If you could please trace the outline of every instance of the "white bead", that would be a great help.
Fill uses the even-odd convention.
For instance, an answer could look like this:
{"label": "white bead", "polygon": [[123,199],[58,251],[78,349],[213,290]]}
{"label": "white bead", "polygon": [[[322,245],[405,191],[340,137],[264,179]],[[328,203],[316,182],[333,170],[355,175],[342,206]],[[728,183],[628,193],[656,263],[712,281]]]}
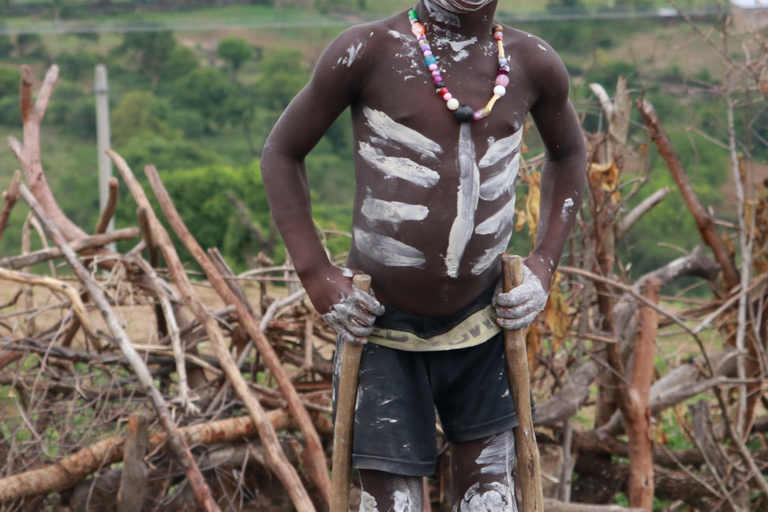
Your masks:
{"label": "white bead", "polygon": [[459,102],[456,98],[452,98],[446,102],[447,107],[451,110],[457,110],[460,106]]}
{"label": "white bead", "polygon": [[500,97],[504,96],[506,92],[506,88],[505,87],[500,85],[496,85],[493,90],[494,94]]}

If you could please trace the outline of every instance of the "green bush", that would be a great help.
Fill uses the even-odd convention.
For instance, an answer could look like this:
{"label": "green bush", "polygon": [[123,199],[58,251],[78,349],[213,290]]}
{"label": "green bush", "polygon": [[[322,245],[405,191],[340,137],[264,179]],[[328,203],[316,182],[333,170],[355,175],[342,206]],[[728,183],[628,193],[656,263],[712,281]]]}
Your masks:
{"label": "green bush", "polygon": [[0,98],[0,125],[17,127],[21,127],[22,123],[19,105],[19,100],[17,96],[4,96]]}
{"label": "green bush", "polygon": [[104,61],[104,57],[97,53],[85,50],[81,50],[74,53],[64,52],[59,54],[55,59],[61,70],[61,76],[69,80],[76,81],[93,79],[95,71],[94,69],[96,65]]}
{"label": "green bush", "polygon": [[168,112],[168,107],[166,102],[157,98],[149,91],[135,91],[125,95],[111,114],[111,131],[113,144],[118,147],[123,145],[134,135],[140,133],[150,133],[168,139],[176,138],[178,134],[171,129],[164,119]]}
{"label": "green bush", "polygon": [[150,132],[141,132],[133,135],[120,149],[121,154],[132,168],[138,170],[149,164],[153,164],[160,170],[172,170],[185,169],[219,163],[220,158],[216,153],[199,148],[201,146],[176,138],[171,140],[167,140]]}
{"label": "green bush", "polygon": [[57,125],[63,125],[69,122],[80,101],[84,100],[86,95],[79,85],[65,81],[59,81],[54,91],[53,97],[46,111],[45,119],[52,124]]}
{"label": "green bush", "polygon": [[186,138],[198,138],[202,136],[205,130],[205,120],[199,112],[188,109],[174,109],[168,113],[167,122],[172,129],[181,131]]}
{"label": "green bush", "polygon": [[0,99],[4,99],[10,96],[15,96],[18,100],[18,96],[20,88],[20,80],[21,76],[19,71],[14,68],[5,66],[0,66]]}
{"label": "green bush", "polygon": [[199,60],[195,55],[194,51],[187,47],[182,45],[177,45],[169,52],[163,73],[163,78],[173,81],[183,77],[196,70],[201,66]]}
{"label": "green bush", "polygon": [[235,86],[216,68],[206,67],[194,71],[175,83],[175,93],[171,101],[177,107],[197,111],[206,121],[206,131],[215,131],[216,127],[226,122],[226,111],[225,106],[229,97],[236,92]]}

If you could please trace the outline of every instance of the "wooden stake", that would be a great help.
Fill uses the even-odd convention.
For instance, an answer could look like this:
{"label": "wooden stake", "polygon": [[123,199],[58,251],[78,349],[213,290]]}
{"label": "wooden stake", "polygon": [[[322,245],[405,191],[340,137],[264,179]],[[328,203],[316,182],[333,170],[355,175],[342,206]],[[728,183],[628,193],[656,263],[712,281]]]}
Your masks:
{"label": "wooden stake", "polygon": [[[505,330],[506,361],[511,393],[519,425],[514,429],[516,452],[521,483],[522,506],[523,512],[544,512],[540,462],[538,447],[536,443],[532,417],[530,397],[530,378],[524,334],[524,330]],[[504,279],[504,292],[506,293],[523,282],[522,260],[518,257],[505,257],[503,261]]]}
{"label": "wooden stake", "polygon": [[[331,512],[349,512],[349,507],[351,464],[351,456],[353,437],[354,416],[359,374],[360,363],[363,349],[363,345],[355,345],[344,342],[341,347],[341,365],[338,388],[334,429],[334,438],[332,466],[332,491]],[[367,294],[371,283],[370,275],[356,275],[353,279],[354,286]]]}
{"label": "wooden stake", "polygon": [[141,512],[146,488],[148,475],[147,466],[144,461],[149,441],[148,428],[149,424],[148,419],[144,414],[134,414],[129,417],[127,435],[124,447],[124,458],[120,486],[117,497],[117,512]]}

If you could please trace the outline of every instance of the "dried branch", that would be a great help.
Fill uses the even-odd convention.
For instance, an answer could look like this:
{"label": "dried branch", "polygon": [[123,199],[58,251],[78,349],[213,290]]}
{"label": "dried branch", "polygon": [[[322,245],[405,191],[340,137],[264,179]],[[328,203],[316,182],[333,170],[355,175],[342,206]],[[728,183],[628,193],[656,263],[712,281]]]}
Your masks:
{"label": "dried branch", "polygon": [[[90,321],[85,307],[77,290],[70,285],[62,281],[46,276],[37,276],[2,268],[0,268],[0,280],[10,281],[26,285],[38,286],[42,286],[56,292],[64,293],[71,303],[73,311],[80,321],[88,334],[93,337],[97,337],[96,332]],[[26,188],[21,185],[22,190]]]}
{"label": "dried branch", "polygon": [[[330,504],[330,480],[322,446],[307,411],[303,406],[295,389],[272,347],[257,325],[255,320],[244,305],[239,301],[215,267],[184,224],[153,166],[145,166],[145,172],[167,219],[181,241],[201,266],[212,285],[228,305],[235,305],[240,322],[255,343],[261,356],[283,392],[288,403],[289,408],[296,419],[307,443],[308,463],[308,473]],[[242,397],[238,381],[230,378],[235,388]]]}
{"label": "dried branch", "polygon": [[2,211],[0,211],[0,242],[2,241],[3,235],[8,225],[11,212],[17,201],[19,196],[20,172],[16,170],[10,186],[7,190],[3,192],[4,204]]}
{"label": "dried branch", "polygon": [[663,200],[670,191],[668,186],[658,190],[639,204],[632,210],[624,216],[620,223],[615,226],[615,235],[617,239],[623,239],[628,232],[643,216],[649,212]]}
{"label": "dried branch", "polygon": [[740,280],[739,274],[727,248],[724,242],[717,232],[713,218],[701,204],[692,187],[686,175],[680,158],[672,144],[659,120],[651,103],[647,100],[637,100],[637,107],[645,124],[657,146],[659,152],[664,159],[671,174],[687,206],[694,218],[698,229],[704,241],[713,251],[716,260],[721,267],[723,272],[726,288],[730,289],[739,284]]}
{"label": "dried branch", "polygon": [[107,152],[115,164],[140,208],[144,208],[153,240],[162,252],[170,273],[181,292],[183,299],[207,331],[216,356],[230,381],[245,404],[254,423],[257,427],[262,441],[267,451],[267,461],[270,468],[280,479],[287,489],[296,508],[301,512],[314,511],[314,507],[307,494],[295,469],[290,464],[282,451],[273,428],[266,420],[262,407],[250,392],[226,347],[223,335],[217,323],[208,313],[196,296],[169,236],[155,215],[143,190],[124,159],[109,148]]}
{"label": "dried branch", "polygon": [[103,292],[79,261],[76,255],[68,245],[59,229],[47,219],[42,208],[33,195],[25,186],[21,185],[20,192],[22,197],[44,227],[48,234],[60,249],[66,260],[88,292],[91,298],[97,306],[115,340],[144,387],[148,390],[149,395],[168,436],[169,443],[182,466],[194,491],[199,505],[207,512],[214,512],[219,510],[201,473],[184,439],[180,436],[163,397],[154,385],[153,377],[132,344],[109,304]]}
{"label": "dried branch", "polygon": [[111,177],[108,183],[109,191],[107,203],[101,214],[94,232],[97,234],[105,233],[114,214],[119,196],[119,183],[116,177]]}
{"label": "dried branch", "polygon": [[[106,245],[116,241],[127,240],[133,239],[139,236],[139,230],[135,227],[118,229],[110,233],[88,236],[69,243],[72,250],[76,252],[81,252]],[[41,250],[20,256],[8,257],[0,259],[0,267],[2,267],[15,270],[43,262],[62,257],[61,251],[56,247],[52,247],[48,249]]]}

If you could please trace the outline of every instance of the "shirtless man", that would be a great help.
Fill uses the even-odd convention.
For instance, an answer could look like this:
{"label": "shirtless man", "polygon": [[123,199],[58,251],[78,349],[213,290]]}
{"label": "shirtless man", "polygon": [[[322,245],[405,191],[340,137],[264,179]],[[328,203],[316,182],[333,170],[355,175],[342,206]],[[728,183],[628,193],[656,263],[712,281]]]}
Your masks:
{"label": "shirtless man", "polygon": [[[512,429],[517,423],[508,389],[500,328],[525,328],[544,307],[550,282],[581,202],[586,166],[585,148],[575,112],[568,99],[569,85],[565,68],[551,47],[537,37],[493,22],[497,0],[419,0],[413,11],[345,30],[324,52],[308,85],[293,99],[266,142],[261,161],[263,177],[275,221],[313,305],[339,333],[339,343],[367,343],[363,352],[354,435],[353,464],[359,470],[364,491],[361,511],[421,512],[421,477],[435,472],[435,407],[451,447],[454,511],[517,511],[511,472],[515,462]],[[304,158],[347,106],[351,108],[354,134],[356,187],[352,243],[345,270],[330,263],[316,233],[312,217]],[[536,247],[526,259],[524,284],[506,295],[497,288],[501,271],[500,259],[511,237],[522,125],[530,111],[547,150],[541,181],[541,205]],[[371,275],[375,298],[353,290],[350,269]],[[481,110],[495,97],[490,113]]]}

